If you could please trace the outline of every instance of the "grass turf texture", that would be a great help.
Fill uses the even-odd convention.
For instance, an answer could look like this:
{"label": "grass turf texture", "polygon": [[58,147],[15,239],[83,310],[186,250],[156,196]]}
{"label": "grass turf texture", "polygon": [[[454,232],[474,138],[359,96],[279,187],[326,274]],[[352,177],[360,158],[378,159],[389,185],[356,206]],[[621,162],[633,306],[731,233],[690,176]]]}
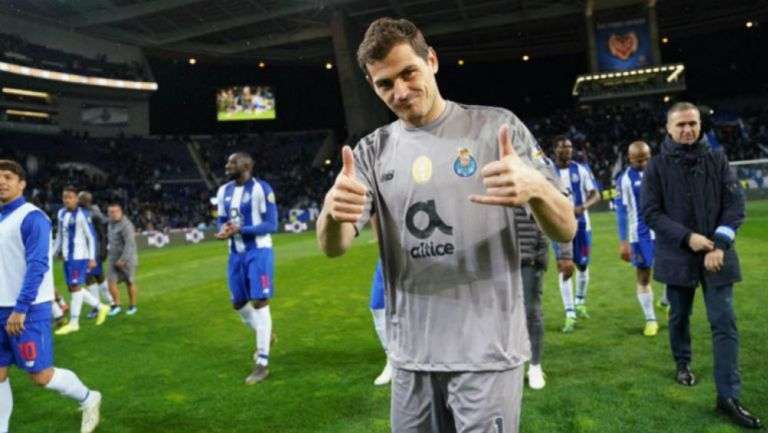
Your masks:
{"label": "grass turf texture", "polygon": [[257,113],[245,112],[234,112],[230,113],[224,112],[217,112],[217,121],[236,121],[259,120],[270,120],[276,118],[276,112],[274,108]]}
{"label": "grass turf texture", "polygon": [[[368,307],[369,288],[377,253],[368,230],[344,257],[332,260],[319,255],[313,233],[276,236],[276,296],[271,303],[275,331],[281,339],[271,352],[271,376],[261,385],[247,386],[242,382],[250,370],[255,338],[229,306],[225,275],[226,251],[224,244],[215,242],[142,251],[139,270],[140,310],[136,316],[110,318],[100,329],[83,317],[79,333],[55,339],[57,365],[75,370],[88,385],[104,393],[100,432],[269,432],[273,433],[326,432],[389,432],[389,389],[371,385],[385,361],[375,335]],[[613,214],[592,214],[594,245],[588,303],[592,318],[581,322],[573,335],[561,335],[563,310],[552,266],[546,277],[544,300],[546,327],[543,364],[548,380],[545,390],[524,392],[521,432],[742,432],[714,412],[711,340],[701,293],[697,294],[692,322],[694,369],[700,384],[688,389],[673,382],[674,367],[669,348],[666,321],[660,313],[661,332],[654,338],[642,337],[643,317],[635,296],[634,269],[618,259],[618,244]],[[766,315],[768,271],[765,262],[768,245],[768,201],[748,203],[748,217],[736,240],[745,280],[734,289],[741,343],[741,369],[745,404],[764,418],[768,416],[768,373],[764,366],[768,356]],[[10,369],[15,400],[11,431],[17,433],[77,431],[80,417],[72,401],[36,387],[16,369]],[[57,286],[62,288],[60,262],[55,263]],[[653,283],[658,297],[661,285]]]}

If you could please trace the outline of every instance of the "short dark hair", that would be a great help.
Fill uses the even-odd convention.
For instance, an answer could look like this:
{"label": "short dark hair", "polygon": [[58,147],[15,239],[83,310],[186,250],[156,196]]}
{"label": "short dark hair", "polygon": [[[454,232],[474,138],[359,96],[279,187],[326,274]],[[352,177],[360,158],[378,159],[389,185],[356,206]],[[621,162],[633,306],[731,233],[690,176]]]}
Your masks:
{"label": "short dark hair", "polygon": [[366,32],[363,40],[358,47],[357,58],[360,68],[368,75],[366,65],[375,61],[383,60],[389,53],[393,47],[402,43],[408,43],[417,55],[427,61],[429,52],[429,48],[421,31],[410,20],[385,18],[378,19],[371,23]]}
{"label": "short dark hair", "polygon": [[67,185],[62,188],[62,194],[67,192],[71,192],[77,195],[78,191],[75,187],[71,185]]}
{"label": "short dark hair", "polygon": [[557,147],[560,142],[563,141],[570,141],[570,140],[567,135],[561,134],[562,135],[558,135],[553,139],[552,146],[553,148]]}
{"label": "short dark hair", "polygon": [[107,208],[112,207],[117,207],[121,209],[122,211],[122,205],[120,203],[114,202],[112,202],[108,204]]}
{"label": "short dark hair", "polygon": [[26,181],[26,172],[21,164],[15,161],[11,160],[7,160],[3,159],[4,160],[0,160],[0,170],[9,171],[17,175],[21,181]]}

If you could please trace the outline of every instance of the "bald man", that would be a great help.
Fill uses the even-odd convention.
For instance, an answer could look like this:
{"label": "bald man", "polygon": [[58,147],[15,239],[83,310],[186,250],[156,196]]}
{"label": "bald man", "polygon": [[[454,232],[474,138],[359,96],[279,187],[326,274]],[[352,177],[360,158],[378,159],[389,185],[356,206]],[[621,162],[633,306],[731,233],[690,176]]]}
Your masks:
{"label": "bald man", "polygon": [[[97,242],[96,261],[96,266],[88,271],[86,275],[86,289],[97,299],[101,297],[108,302],[112,309],[116,308],[110,293],[103,269],[103,261],[106,260],[107,252],[107,220],[97,205],[93,204],[93,200],[92,193],[86,190],[82,190],[77,194],[78,205],[90,212],[91,219],[94,227]],[[86,318],[90,319],[96,318],[98,311],[95,307]]]}
{"label": "bald man", "polygon": [[640,141],[635,141],[629,145],[627,151],[630,167],[620,174],[617,180],[617,192],[616,205],[621,259],[632,264],[636,269],[637,287],[637,298],[641,306],[645,320],[644,335],[651,337],[658,334],[658,323],[655,316],[653,301],[653,292],[650,284],[651,268],[653,266],[655,233],[645,223],[639,210],[640,194],[644,169],[651,156],[651,150],[647,143]]}
{"label": "bald man", "polygon": [[252,373],[245,378],[246,384],[254,384],[263,381],[268,375],[268,364],[272,324],[269,301],[274,292],[273,282],[274,262],[271,234],[277,231],[277,208],[272,187],[266,182],[252,177],[253,159],[248,153],[238,152],[230,155],[225,166],[225,174],[230,181],[220,187],[217,194],[218,217],[217,222],[218,232],[215,237],[220,240],[227,240],[229,245],[228,278],[232,306],[238,312],[244,323],[255,332],[257,349],[253,356],[255,364]]}

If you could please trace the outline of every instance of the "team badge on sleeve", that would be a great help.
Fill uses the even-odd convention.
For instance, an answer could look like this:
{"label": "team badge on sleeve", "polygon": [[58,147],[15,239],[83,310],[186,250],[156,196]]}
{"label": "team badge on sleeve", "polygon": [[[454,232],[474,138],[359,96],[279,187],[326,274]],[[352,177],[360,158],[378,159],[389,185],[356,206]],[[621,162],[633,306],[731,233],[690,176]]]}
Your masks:
{"label": "team badge on sleeve", "polygon": [[267,199],[270,203],[275,203],[275,195],[272,191],[268,196]]}
{"label": "team badge on sleeve", "polygon": [[458,155],[453,165],[454,172],[461,177],[467,177],[472,176],[476,172],[477,168],[477,163],[475,159],[471,154],[470,150],[463,147],[458,149]]}

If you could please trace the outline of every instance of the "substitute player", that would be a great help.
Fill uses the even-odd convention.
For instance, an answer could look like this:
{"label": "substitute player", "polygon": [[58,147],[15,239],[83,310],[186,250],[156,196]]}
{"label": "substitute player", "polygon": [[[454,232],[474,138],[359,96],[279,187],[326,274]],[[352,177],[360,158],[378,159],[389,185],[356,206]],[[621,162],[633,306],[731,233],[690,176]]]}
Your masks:
{"label": "substitute player", "polygon": [[576,229],[572,205],[561,190],[551,165],[547,165],[530,132],[514,114],[501,108],[462,105],[442,99],[436,81],[438,57],[412,22],[382,18],[371,23],[358,50],[358,62],[377,95],[400,119],[378,129],[360,141],[353,152],[347,145],[342,149],[343,168],[327,196],[316,228],[320,249],[331,258],[345,253],[372,212],[376,212],[385,285],[388,357],[392,365],[391,420],[392,432],[514,432],[518,430],[523,381],[523,364],[530,356],[521,281],[519,252],[512,206],[528,205],[544,232],[559,242],[570,242]]}
{"label": "substitute player", "polygon": [[54,298],[51,248],[51,222],[41,210],[24,200],[23,191],[26,186],[26,174],[21,165],[14,161],[0,159],[0,255],[0,348],[0,433],[7,433],[13,406],[13,399],[8,374],[9,366],[13,364],[27,373],[34,383],[44,388],[56,391],[64,396],[79,402],[82,412],[81,433],[93,432],[99,422],[102,396],[98,391],[89,390],[73,371],[53,366],[53,348],[51,331],[51,303]]}
{"label": "substitute player", "polygon": [[103,324],[110,310],[109,306],[102,303],[87,291],[83,291],[81,287],[85,282],[87,272],[96,267],[96,255],[97,245],[94,228],[88,211],[78,206],[77,191],[74,187],[68,186],[63,189],[62,195],[64,206],[58,213],[58,231],[55,244],[54,251],[63,256],[65,281],[69,288],[71,294],[70,321],[55,332],[56,335],[65,335],[79,331],[79,319],[83,302],[97,309],[96,325]]}
{"label": "substitute player", "polygon": [[218,212],[217,224],[219,229],[216,238],[222,240],[229,239],[228,281],[232,304],[246,325],[250,327],[256,335],[257,350],[254,356],[255,365],[253,371],[245,379],[246,384],[253,384],[263,381],[269,373],[268,366],[270,344],[272,340],[272,320],[268,301],[273,295],[274,256],[271,236],[277,229],[277,208],[273,191],[267,182],[252,177],[253,161],[251,156],[240,151],[229,156],[225,168],[226,175],[230,181],[220,187],[217,194]]}
{"label": "substitute player", "polygon": [[636,268],[637,288],[637,297],[645,317],[645,327],[643,332],[644,336],[655,336],[658,332],[658,324],[654,310],[654,296],[650,282],[651,270],[654,258],[654,244],[655,234],[645,223],[639,209],[640,195],[644,169],[651,156],[651,150],[647,143],[641,141],[637,141],[630,144],[628,148],[628,157],[630,165],[618,178],[617,185],[616,209],[620,246],[620,256],[622,260],[629,262]]}
{"label": "substitute player", "polygon": [[[576,162],[572,160],[573,147],[571,142],[566,136],[559,136],[554,139],[554,148],[556,169],[564,186],[570,191],[574,207],[574,213],[578,223],[578,228],[573,243],[573,260],[576,266],[576,295],[574,303],[573,285],[572,280],[563,278],[563,274],[559,272],[559,283],[566,316],[562,332],[567,333],[571,332],[575,329],[577,316],[581,318],[589,318],[585,301],[589,281],[589,272],[588,268],[591,249],[591,229],[588,208],[599,201],[599,193],[596,187],[591,170],[586,164]],[[557,255],[557,245],[553,244],[554,249]]]}

